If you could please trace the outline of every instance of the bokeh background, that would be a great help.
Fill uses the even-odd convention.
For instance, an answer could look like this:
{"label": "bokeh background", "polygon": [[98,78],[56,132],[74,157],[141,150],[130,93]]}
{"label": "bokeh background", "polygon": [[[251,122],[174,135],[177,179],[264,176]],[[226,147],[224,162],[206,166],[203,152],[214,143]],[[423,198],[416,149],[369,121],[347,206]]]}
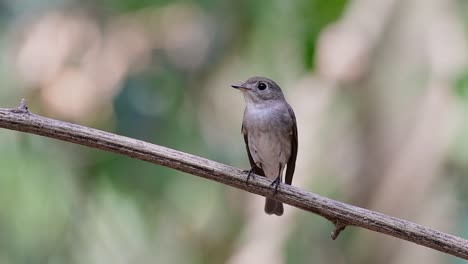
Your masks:
{"label": "bokeh background", "polygon": [[[293,1],[207,0],[178,1],[158,0],[2,0],[0,4],[0,107],[15,107],[22,98],[27,98],[31,110],[35,113],[132,137],[205,157],[241,168],[249,168],[240,129],[244,104],[242,96],[228,86],[256,75],[269,76],[281,85],[298,118],[299,152],[294,185],[339,200],[412,221],[466,238],[468,234],[468,2],[461,0],[297,0]],[[324,219],[288,206],[283,217],[274,217],[263,214],[263,198],[213,182],[125,157],[36,136],[0,129],[0,263],[267,263],[271,264],[290,263],[465,263],[459,259],[403,241],[357,228],[347,228],[335,242],[329,239],[333,226]]]}

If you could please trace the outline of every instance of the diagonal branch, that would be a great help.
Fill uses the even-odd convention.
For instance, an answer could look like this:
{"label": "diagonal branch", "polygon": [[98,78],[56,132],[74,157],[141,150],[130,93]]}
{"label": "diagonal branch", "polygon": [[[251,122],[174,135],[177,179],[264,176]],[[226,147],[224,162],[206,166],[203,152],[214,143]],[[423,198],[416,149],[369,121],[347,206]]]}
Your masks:
{"label": "diagonal branch", "polygon": [[[78,125],[47,118],[29,113],[24,100],[19,108],[11,109],[0,109],[0,127],[48,137],[70,142],[124,155],[141,160],[168,167],[197,176],[205,178],[263,196],[272,196],[273,192],[270,186],[271,181],[263,177],[255,177],[246,184],[246,174],[236,168],[203,158],[175,150],[138,140]],[[332,235],[334,240],[346,226],[356,226],[402,239],[468,260],[468,240],[441,232],[407,221],[337,201],[292,186],[281,184],[274,199],[290,205],[319,215],[333,222],[336,228]]]}

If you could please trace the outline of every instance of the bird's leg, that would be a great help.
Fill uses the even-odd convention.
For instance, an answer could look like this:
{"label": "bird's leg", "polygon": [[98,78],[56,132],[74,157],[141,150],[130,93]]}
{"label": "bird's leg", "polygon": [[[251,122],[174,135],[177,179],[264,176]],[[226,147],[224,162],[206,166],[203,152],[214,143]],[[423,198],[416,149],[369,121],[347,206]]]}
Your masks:
{"label": "bird's leg", "polygon": [[282,166],[280,163],[278,175],[274,181],[270,184],[270,186],[274,186],[275,188],[275,189],[274,193],[276,194],[278,190],[279,186],[281,182],[281,176]]}
{"label": "bird's leg", "polygon": [[250,178],[253,177],[251,178],[255,179],[255,175],[254,177],[255,174],[253,174],[253,167],[249,170],[245,170],[242,172],[247,173],[247,176],[246,183],[248,183]]}
{"label": "bird's leg", "polygon": [[261,163],[255,163],[255,165],[256,166],[252,166],[250,170],[245,170],[242,172],[247,173],[247,177],[246,182],[247,184],[250,179],[251,178],[255,179],[254,169],[255,167],[262,168],[262,167]]}
{"label": "bird's leg", "polygon": [[278,190],[279,186],[281,182],[281,177],[279,176],[277,176],[275,180],[270,184],[270,186],[274,186],[275,190],[274,193],[276,194]]}

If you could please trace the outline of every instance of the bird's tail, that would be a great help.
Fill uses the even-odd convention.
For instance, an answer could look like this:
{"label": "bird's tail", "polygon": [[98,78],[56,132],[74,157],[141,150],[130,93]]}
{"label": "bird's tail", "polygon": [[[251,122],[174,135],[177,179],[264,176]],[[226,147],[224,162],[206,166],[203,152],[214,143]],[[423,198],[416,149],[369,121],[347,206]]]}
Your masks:
{"label": "bird's tail", "polygon": [[274,214],[278,216],[281,216],[283,213],[284,212],[283,205],[282,203],[272,199],[268,198],[266,198],[265,206],[264,209],[265,213],[269,214],[270,215]]}

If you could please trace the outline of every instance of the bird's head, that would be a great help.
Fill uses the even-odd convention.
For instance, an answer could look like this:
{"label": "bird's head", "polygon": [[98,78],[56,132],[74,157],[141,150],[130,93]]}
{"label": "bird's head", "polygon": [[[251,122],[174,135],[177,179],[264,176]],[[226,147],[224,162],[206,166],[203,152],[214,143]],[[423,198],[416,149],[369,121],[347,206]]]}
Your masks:
{"label": "bird's head", "polygon": [[239,90],[243,93],[246,102],[260,103],[268,101],[277,100],[284,100],[284,96],[281,89],[278,84],[277,84],[272,80],[268,78],[264,77],[252,77],[243,83],[239,85],[232,85],[230,86]]}

